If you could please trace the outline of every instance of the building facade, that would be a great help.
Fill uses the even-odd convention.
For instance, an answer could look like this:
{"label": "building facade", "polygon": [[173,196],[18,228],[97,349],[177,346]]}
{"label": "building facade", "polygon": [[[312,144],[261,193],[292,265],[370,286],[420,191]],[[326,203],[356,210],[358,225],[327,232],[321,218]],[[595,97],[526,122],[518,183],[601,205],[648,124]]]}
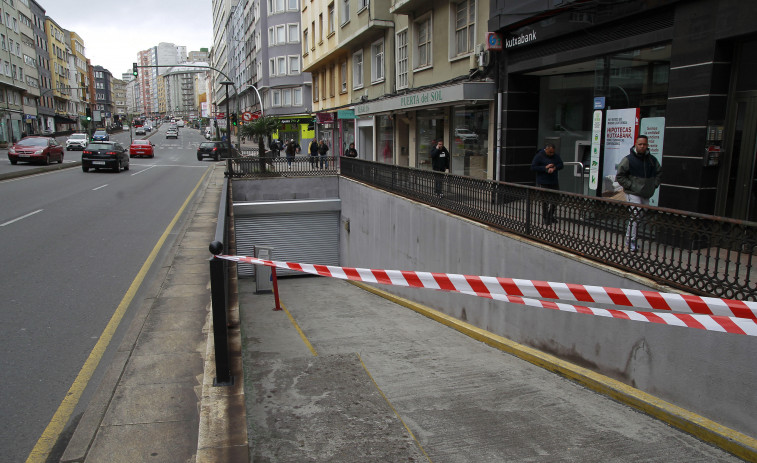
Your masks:
{"label": "building facade", "polygon": [[492,52],[498,66],[498,90],[502,103],[496,115],[501,124],[502,141],[498,161],[501,180],[522,183],[533,182],[532,174],[524,166],[543,143],[555,143],[564,160],[581,161],[590,168],[588,194],[611,197],[618,193],[614,167],[629,150],[637,134],[649,134],[653,154],[662,162],[663,181],[652,204],[677,209],[757,221],[757,81],[755,77],[757,32],[754,14],[747,3],[734,0],[594,2],[535,1],[493,3],[487,29],[498,34],[491,39],[503,49]]}
{"label": "building facade", "polygon": [[114,119],[114,109],[112,97],[112,74],[106,69],[101,66],[93,66],[95,95],[93,117],[93,121],[96,127],[106,128],[112,126]]}
{"label": "building facade", "polygon": [[38,98],[37,109],[37,126],[39,131],[33,133],[52,132],[55,130],[54,112],[54,101],[52,93],[52,76],[50,70],[50,61],[49,50],[45,28],[45,10],[34,0],[29,0],[32,24],[32,30],[34,35],[36,68],[38,73],[40,97]]}

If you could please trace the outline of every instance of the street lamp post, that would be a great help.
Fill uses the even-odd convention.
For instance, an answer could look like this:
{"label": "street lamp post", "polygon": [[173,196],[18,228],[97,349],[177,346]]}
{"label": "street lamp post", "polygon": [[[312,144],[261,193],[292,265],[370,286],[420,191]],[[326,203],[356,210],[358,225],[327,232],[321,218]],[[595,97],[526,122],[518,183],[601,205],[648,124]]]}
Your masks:
{"label": "street lamp post", "polygon": [[223,81],[219,83],[225,86],[226,100],[226,119],[227,131],[228,155],[230,156],[232,151],[231,138],[231,127],[230,123],[229,102],[229,93],[228,89],[229,85],[234,85],[233,82],[227,81]]}

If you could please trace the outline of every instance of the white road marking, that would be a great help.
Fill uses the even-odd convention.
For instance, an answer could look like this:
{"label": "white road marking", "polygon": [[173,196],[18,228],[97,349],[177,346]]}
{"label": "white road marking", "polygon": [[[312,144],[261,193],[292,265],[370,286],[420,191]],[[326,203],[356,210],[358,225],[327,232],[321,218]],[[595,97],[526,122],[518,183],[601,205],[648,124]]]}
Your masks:
{"label": "white road marking", "polygon": [[92,191],[96,191],[109,185],[107,184],[105,184],[103,185],[92,189]]}
{"label": "white road marking", "polygon": [[2,224],[0,224],[0,228],[5,226],[16,222],[26,218],[43,211],[43,209],[39,209],[39,210],[32,212],[17,218],[9,221]]}
{"label": "white road marking", "polygon": [[134,176],[142,173],[155,167],[157,166],[155,165],[151,165],[145,169],[141,170],[130,175],[133,176]]}

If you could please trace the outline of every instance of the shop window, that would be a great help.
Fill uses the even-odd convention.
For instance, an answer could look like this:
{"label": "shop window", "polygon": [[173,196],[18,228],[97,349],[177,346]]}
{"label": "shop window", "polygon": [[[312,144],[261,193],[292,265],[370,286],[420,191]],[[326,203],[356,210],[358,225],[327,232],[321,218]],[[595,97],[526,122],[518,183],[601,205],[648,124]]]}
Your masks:
{"label": "shop window", "polygon": [[435,146],[437,141],[444,139],[444,123],[443,112],[439,110],[422,110],[416,112],[416,167],[422,169],[431,170],[431,149]]}
{"label": "shop window", "polygon": [[377,161],[382,163],[393,164],[393,122],[389,116],[381,115],[376,117],[378,138],[377,141]]}
{"label": "shop window", "polygon": [[450,137],[451,144],[448,148],[451,155],[451,163],[450,172],[453,173],[482,179],[487,177],[489,110],[488,105],[472,105],[453,108],[453,120]]}

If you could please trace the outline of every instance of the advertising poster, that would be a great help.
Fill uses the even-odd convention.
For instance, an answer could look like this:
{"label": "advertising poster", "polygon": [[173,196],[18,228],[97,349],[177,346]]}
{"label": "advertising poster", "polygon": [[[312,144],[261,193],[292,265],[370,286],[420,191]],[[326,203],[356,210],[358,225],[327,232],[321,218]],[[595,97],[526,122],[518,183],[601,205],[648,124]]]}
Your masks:
{"label": "advertising poster", "polygon": [[628,109],[607,110],[606,115],[604,145],[604,156],[602,190],[602,196],[613,196],[622,191],[622,187],[615,182],[616,166],[630,151],[635,142],[639,127],[639,108],[626,108]]}
{"label": "advertising poster", "polygon": [[205,118],[209,116],[208,102],[201,102],[201,117]]}
{"label": "advertising poster", "polygon": [[602,116],[602,110],[595,110],[593,116],[593,121],[591,147],[591,154],[589,170],[590,177],[589,190],[596,190],[598,186],[599,171],[598,167],[599,165],[601,138]]}
{"label": "advertising poster", "polygon": [[[663,117],[655,117],[641,119],[639,135],[647,135],[648,139],[650,152],[660,163],[662,166],[662,149],[664,140],[665,118]],[[650,205],[654,206],[658,206],[659,188],[658,188],[650,199]]]}

